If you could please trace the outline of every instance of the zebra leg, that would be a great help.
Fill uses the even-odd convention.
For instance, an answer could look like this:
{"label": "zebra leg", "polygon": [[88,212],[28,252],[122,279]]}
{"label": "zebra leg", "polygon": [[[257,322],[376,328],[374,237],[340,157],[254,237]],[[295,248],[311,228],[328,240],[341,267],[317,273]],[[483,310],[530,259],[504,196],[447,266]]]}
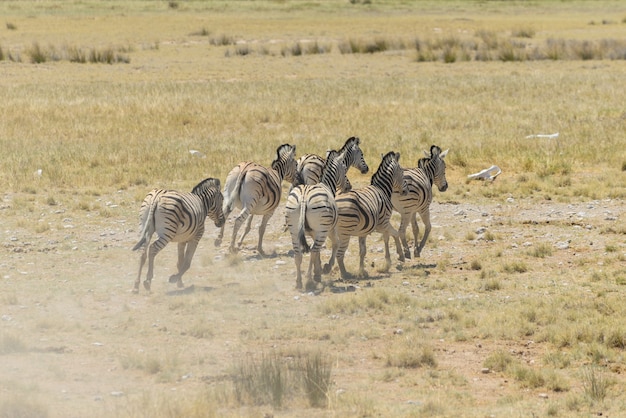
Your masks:
{"label": "zebra leg", "polygon": [[154,260],[156,256],[169,242],[169,240],[163,237],[159,237],[155,242],[151,244],[149,248],[148,261],[148,269],[146,279],[143,284],[145,289],[149,291],[151,287],[151,281],[153,277],[154,273]]}
{"label": "zebra leg", "polygon": [[[339,241],[339,246],[336,252],[336,259],[340,270],[340,274],[342,279],[348,279],[353,278],[353,275],[347,272],[344,262],[344,256],[349,244],[350,236],[345,236],[347,237],[342,237]],[[335,249],[333,247],[333,253],[335,253]]]}
{"label": "zebra leg", "polygon": [[337,234],[335,232],[330,235],[331,241],[331,256],[328,262],[324,265],[323,270],[323,274],[329,274],[333,268],[337,252],[339,246]]}
{"label": "zebra leg", "polygon": [[419,214],[425,226],[424,230],[424,234],[420,243],[417,247],[417,234],[415,233],[418,229],[417,222],[414,214],[413,223],[413,229],[414,229],[416,246],[415,249],[415,257],[420,257],[422,249],[423,249],[430,233],[431,229],[430,214],[428,210]]}
{"label": "zebra leg", "polygon": [[139,289],[139,285],[141,280],[141,272],[147,258],[146,248],[144,247],[140,250],[141,252],[139,263],[139,271],[136,279],[134,283],[133,291],[134,293],[138,293]]}
{"label": "zebra leg", "polygon": [[169,283],[177,283],[178,287],[182,287],[182,282],[181,278],[183,273],[188,269],[188,265],[186,268],[186,263],[185,250],[188,243],[182,242],[178,244],[177,273],[169,277]]}
{"label": "zebra leg", "polygon": [[301,266],[303,255],[302,257],[302,252],[300,248],[300,244],[297,236],[297,232],[291,231],[293,251],[294,251],[294,261],[296,268],[296,289],[302,290],[302,281]]}
{"label": "zebra leg", "polygon": [[358,277],[363,278],[367,277],[367,273],[365,270],[365,266],[364,262],[366,254],[366,242],[367,236],[363,236],[358,238],[359,244],[359,270]]}
{"label": "zebra leg", "polygon": [[[325,264],[322,270],[323,274],[329,274],[331,271],[334,264],[338,247],[338,237],[337,232],[334,227],[329,236],[331,240],[332,248],[331,257],[328,263]],[[321,259],[320,262],[321,264]]]}
{"label": "zebra leg", "polygon": [[246,222],[243,234],[242,234],[238,243],[238,247],[240,248],[246,236],[250,231],[253,217],[253,215],[251,215],[247,218]]}
{"label": "zebra leg", "polygon": [[[408,243],[406,239],[406,232],[410,219],[410,215],[403,214],[401,217],[401,222],[398,231],[399,235],[403,248],[404,257],[407,259],[411,259],[411,254]],[[415,232],[415,229],[412,230]],[[400,254],[400,252],[397,253]]]}
{"label": "zebra leg", "polygon": [[235,244],[238,232],[242,225],[248,218],[250,215],[248,210],[245,207],[236,218],[235,218],[229,251],[232,253],[236,253],[238,249],[238,245],[236,248]]}
{"label": "zebra leg", "polygon": [[311,248],[309,271],[308,275],[310,280],[311,276],[311,270],[313,270],[313,279],[316,283],[321,281],[322,268],[321,265],[321,253],[320,255],[321,248],[325,242],[328,234],[324,232],[326,231],[317,232],[317,233],[314,237],[314,242]]}
{"label": "zebra leg", "polygon": [[[220,231],[217,238],[215,239],[214,244],[217,248],[218,247],[221,245],[224,234],[225,227],[226,221],[225,221],[223,225],[221,226]],[[226,218],[224,219],[226,220]]]}
{"label": "zebra leg", "polygon": [[177,287],[181,288],[185,286],[184,285],[182,279],[183,274],[190,268],[192,260],[199,243],[202,233],[200,236],[189,242],[181,244],[179,244],[179,256],[180,257],[181,246],[184,254],[182,260],[179,257],[179,265],[179,269],[177,274],[170,277],[170,283],[177,283]]}
{"label": "zebra leg", "polygon": [[262,248],[263,239],[267,224],[269,220],[273,214],[274,210],[272,212],[264,214],[261,223],[259,227],[259,238],[257,248],[258,253],[263,256],[265,255],[265,254]]}

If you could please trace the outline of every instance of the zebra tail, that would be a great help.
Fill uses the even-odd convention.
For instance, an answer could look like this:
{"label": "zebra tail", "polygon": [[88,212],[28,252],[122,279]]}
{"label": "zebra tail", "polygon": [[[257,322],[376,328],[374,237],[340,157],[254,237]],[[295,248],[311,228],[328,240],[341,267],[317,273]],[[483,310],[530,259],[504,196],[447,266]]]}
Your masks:
{"label": "zebra tail", "polygon": [[239,171],[236,178],[235,182],[233,184],[232,179],[227,178],[225,184],[224,190],[224,194],[223,211],[225,215],[231,213],[234,209],[235,203],[239,196],[240,192],[247,170],[244,170],[240,167],[238,167]]}
{"label": "zebra tail", "polygon": [[300,203],[300,215],[298,225],[298,236],[302,251],[302,253],[307,253],[310,251],[310,247],[307,242],[305,233],[306,215],[307,204],[306,203],[306,199],[302,199]]}
{"label": "zebra tail", "polygon": [[144,246],[149,242],[152,235],[155,229],[155,224],[154,215],[156,208],[158,205],[158,199],[154,199],[151,203],[149,210],[148,216],[145,218],[140,235],[140,239],[138,243],[132,248],[132,251],[136,251]]}

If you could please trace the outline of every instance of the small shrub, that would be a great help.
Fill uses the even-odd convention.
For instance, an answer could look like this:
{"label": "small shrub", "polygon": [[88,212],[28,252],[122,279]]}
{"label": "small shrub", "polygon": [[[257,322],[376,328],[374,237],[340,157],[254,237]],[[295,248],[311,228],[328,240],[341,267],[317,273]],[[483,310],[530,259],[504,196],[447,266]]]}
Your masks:
{"label": "small shrub", "polygon": [[499,280],[492,278],[483,283],[482,288],[485,291],[489,291],[487,292],[501,290],[502,286]]}
{"label": "small shrub", "polygon": [[193,32],[189,35],[194,36],[208,36],[210,35],[210,31],[203,27],[203,28],[198,31]]}
{"label": "small shrub", "polygon": [[502,350],[498,350],[487,357],[483,363],[483,366],[493,371],[498,372],[504,372],[513,362],[513,358],[510,353],[506,352]]}
{"label": "small shrub", "polygon": [[387,366],[405,368],[417,368],[424,366],[435,368],[437,364],[433,350],[427,347],[417,348],[411,341],[407,340],[397,348],[396,346],[392,352],[388,353],[386,362]]}
{"label": "small shrub", "polygon": [[531,28],[520,28],[512,31],[512,36],[516,37],[527,38],[533,38],[535,35],[535,30]]}
{"label": "small shrub", "polygon": [[30,59],[31,62],[36,64],[41,63],[43,63],[47,61],[47,56],[44,50],[40,47],[39,43],[35,42],[29,50],[27,50],[27,54],[29,55]]}
{"label": "small shrub", "polygon": [[299,43],[301,42],[297,42],[290,48],[291,55],[295,56],[299,56],[303,54],[302,45]]}
{"label": "small shrub", "polygon": [[470,264],[470,268],[475,271],[478,271],[482,269],[482,264],[477,260],[473,260]]}
{"label": "small shrub", "polygon": [[17,30],[17,26],[14,24],[10,22],[7,22],[6,24],[6,28],[9,30]]}
{"label": "small shrub", "polygon": [[240,45],[236,47],[235,51],[236,55],[243,56],[249,55],[252,52],[248,45]]}
{"label": "small shrub", "polygon": [[552,255],[552,246],[546,243],[540,243],[540,244],[533,246],[533,248],[528,252],[531,256],[539,258],[544,258]]}
{"label": "small shrub", "polygon": [[525,263],[521,261],[516,261],[509,264],[506,264],[503,268],[504,271],[508,273],[523,273],[527,271],[528,271],[528,269]]}
{"label": "small shrub", "polygon": [[209,41],[210,44],[216,46],[225,46],[232,45],[236,44],[236,43],[235,39],[231,36],[230,36],[223,34],[219,35],[219,36],[211,38]]}
{"label": "small shrub", "polygon": [[544,386],[546,382],[545,378],[541,372],[528,367],[518,364],[511,366],[510,370],[513,378],[519,382],[522,386],[533,389],[538,388]]}
{"label": "small shrub", "polygon": [[176,1],[169,1],[168,3],[168,7],[171,9],[178,9],[179,5],[180,4]]}

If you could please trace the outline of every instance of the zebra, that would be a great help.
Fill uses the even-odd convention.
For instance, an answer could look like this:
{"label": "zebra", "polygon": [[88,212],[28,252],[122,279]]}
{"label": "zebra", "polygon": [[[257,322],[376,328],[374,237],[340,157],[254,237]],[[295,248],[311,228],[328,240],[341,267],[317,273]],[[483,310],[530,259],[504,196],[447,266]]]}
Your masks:
{"label": "zebra", "polygon": [[[283,144],[277,148],[277,157],[272,163],[270,169],[253,162],[242,162],[231,170],[225,181],[223,211],[226,219],[235,207],[242,209],[235,220],[229,249],[231,253],[236,253],[250,229],[253,215],[263,215],[259,230],[259,237],[257,250],[260,255],[265,254],[262,248],[263,238],[267,224],[281,200],[281,184],[284,179],[293,183],[295,178],[296,162],[295,157],[296,145]],[[245,230],[236,246],[235,244],[238,232],[244,222],[246,222]],[[223,225],[216,241],[216,245],[220,245],[224,232]]]}
{"label": "zebra", "polygon": [[[300,185],[293,188],[288,197],[286,205],[285,223],[291,234],[297,275],[296,282],[296,289],[302,289],[302,276],[301,271],[302,253],[310,250],[311,254],[307,277],[306,287],[310,290],[314,289],[315,285],[311,280],[312,269],[314,282],[320,282],[322,269],[320,255],[320,250],[329,234],[336,234],[335,227],[337,223],[337,207],[335,201],[335,194],[337,189],[349,191],[348,180],[346,176],[347,168],[343,160],[344,155],[333,150],[328,152],[322,174],[320,183],[313,185]],[[306,235],[310,236],[315,240],[312,248],[307,244]]]}
{"label": "zebra", "polygon": [[395,241],[400,260],[404,261],[401,251],[398,233],[391,225],[390,220],[392,210],[391,197],[393,190],[405,195],[407,191],[407,185],[403,178],[403,172],[399,163],[400,153],[390,152],[384,156],[378,169],[371,179],[371,184],[363,188],[338,195],[336,202],[338,210],[338,222],[336,228],[337,232],[332,243],[332,254],[330,260],[324,267],[324,273],[331,272],[336,257],[339,267],[341,276],[344,280],[353,276],[346,271],[343,259],[351,237],[356,235],[359,239],[359,253],[360,257],[359,276],[366,276],[364,265],[364,260],[366,253],[366,237],[374,231],[382,232],[385,245],[385,258],[386,262],[385,271],[389,269],[391,262],[391,258],[389,250],[389,235],[393,236]]}
{"label": "zebra", "polygon": [[[297,176],[296,185],[301,184],[313,185],[320,182],[324,165],[324,158],[315,154],[305,154],[298,159],[297,164]],[[364,159],[362,151],[359,146],[361,140],[357,137],[349,137],[346,141],[338,153],[343,155],[343,159],[345,164],[348,168],[353,167],[357,168],[364,175],[370,170]],[[340,189],[343,192],[350,190],[351,186],[348,180],[346,184],[347,189]]]}
{"label": "zebra", "polygon": [[[407,194],[403,196],[397,193],[392,193],[392,202],[394,209],[401,214],[401,221],[398,231],[404,250],[404,256],[409,259],[411,255],[406,238],[406,232],[409,222],[411,224],[415,243],[414,256],[419,258],[431,230],[430,213],[429,208],[432,201],[432,185],[435,184],[440,192],[445,192],[448,186],[445,174],[446,165],[444,160],[449,150],[443,151],[437,145],[432,145],[429,153],[425,151],[426,158],[419,159],[417,168],[404,170],[404,177],[409,189]],[[419,213],[425,228],[423,238],[418,245],[419,229],[416,218],[416,213]]]}
{"label": "zebra", "polygon": [[[169,278],[169,283],[176,283],[179,288],[183,287],[182,276],[189,268],[196,249],[205,229],[205,220],[207,216],[214,221],[216,227],[221,227],[226,221],[222,210],[223,196],[220,190],[220,180],[213,178],[207,178],[194,187],[191,193],[160,189],[152,189],[144,199],[140,209],[140,240],[131,250],[141,250],[138,275],[134,284],[133,292],[138,293],[142,270],[147,257],[149,259],[147,275],[143,285],[146,290],[150,291],[154,268],[154,260],[157,254],[171,241],[178,243],[178,259],[177,266],[178,272]],[[158,239],[149,246],[149,255],[145,254],[153,233],[157,232]]]}

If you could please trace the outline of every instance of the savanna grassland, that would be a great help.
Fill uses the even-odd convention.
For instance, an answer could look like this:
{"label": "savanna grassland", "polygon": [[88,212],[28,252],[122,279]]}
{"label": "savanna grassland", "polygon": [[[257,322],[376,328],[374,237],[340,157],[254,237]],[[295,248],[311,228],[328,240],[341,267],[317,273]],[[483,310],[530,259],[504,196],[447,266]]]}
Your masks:
{"label": "savanna grassland", "polygon": [[[50,1],[0,1],[0,252],[0,417],[411,416],[626,416],[625,378],[626,192],[626,5],[618,1],[107,1]],[[433,143],[446,150],[448,192],[434,192],[433,230],[420,259],[397,262],[385,273],[380,235],[368,238],[367,277],[351,282],[340,282],[338,271],[330,272],[316,293],[297,292],[289,234],[283,231],[283,205],[274,215],[264,243],[271,256],[264,258],[255,253],[256,229],[251,232],[239,254],[228,254],[228,240],[214,248],[217,231],[210,221],[182,290],[166,282],[177,261],[174,244],[157,256],[152,292],[131,293],[139,256],[130,251],[138,237],[138,208],[153,186],[187,190],[208,176],[222,179],[239,161],[252,160],[269,166],[280,143],[296,144],[298,155],[339,148],[349,136],[358,136],[371,171],[376,169],[384,152],[399,151],[402,165],[411,168]],[[494,164],[503,170],[495,182],[470,181],[466,177]],[[348,269],[356,271],[359,253],[354,238],[346,258]],[[370,174],[348,173],[353,186],[368,184]]]}

